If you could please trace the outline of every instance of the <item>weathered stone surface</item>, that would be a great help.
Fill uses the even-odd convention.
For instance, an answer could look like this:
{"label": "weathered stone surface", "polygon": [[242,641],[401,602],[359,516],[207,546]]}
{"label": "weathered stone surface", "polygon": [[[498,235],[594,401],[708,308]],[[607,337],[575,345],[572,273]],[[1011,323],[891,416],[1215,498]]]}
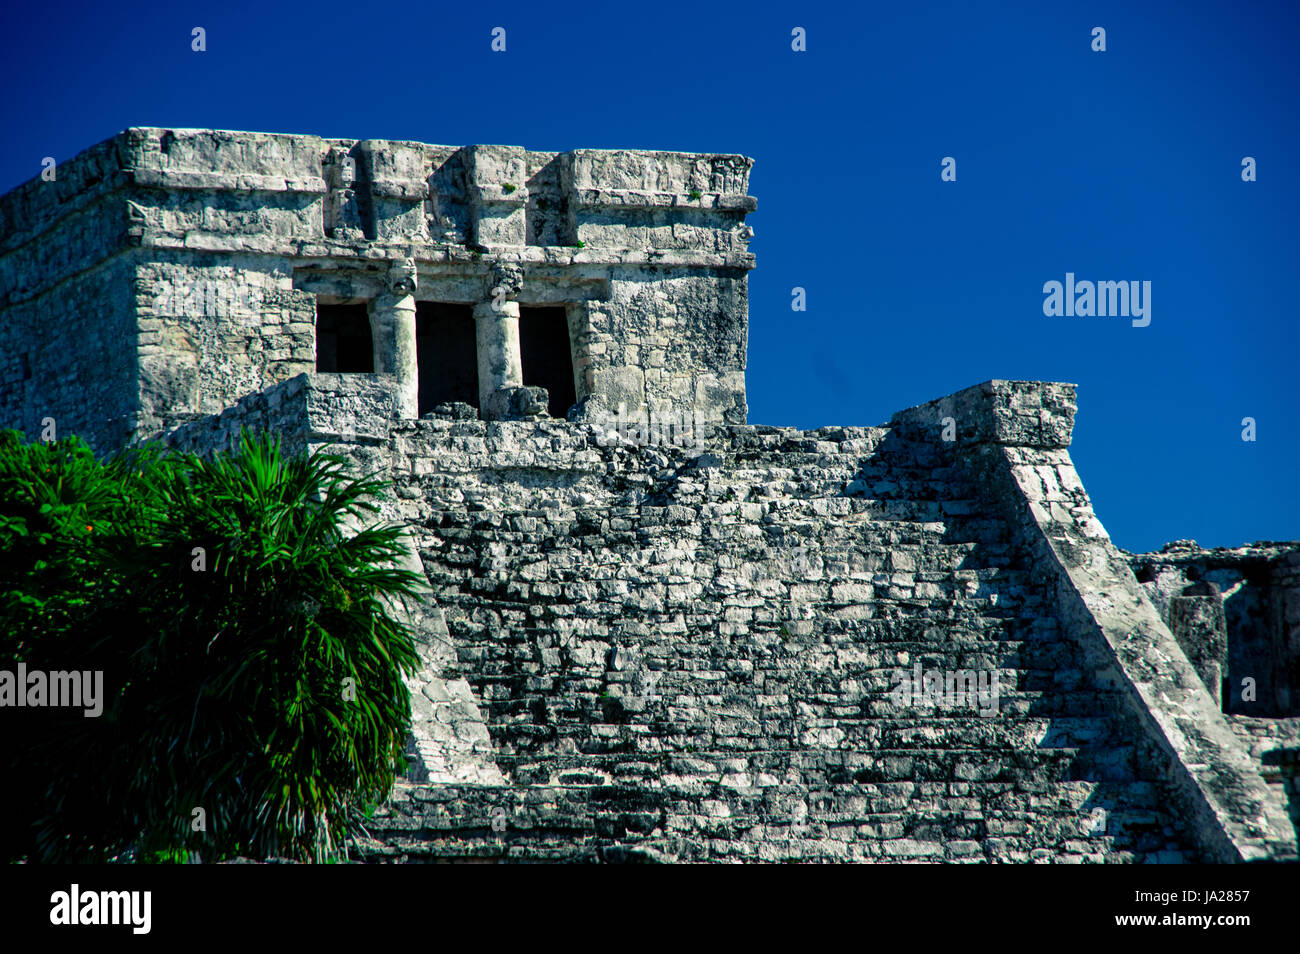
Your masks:
{"label": "weathered stone surface", "polygon": [[[993,381],[872,428],[724,428],[711,433],[707,448],[637,445],[593,423],[548,420],[485,422],[445,413],[415,422],[391,417],[387,437],[354,442],[359,461],[383,462],[396,485],[384,515],[407,525],[430,588],[422,613],[437,617],[413,732],[423,768],[376,819],[358,850],[371,860],[474,858],[578,860],[1185,861],[1292,857],[1295,841],[1280,790],[1265,783],[1267,768],[1228,724],[1098,524],[1062,445],[1069,435],[1074,396],[1068,386]],[[914,705],[896,698],[899,675],[918,663],[926,670],[996,672],[1002,685],[995,712]],[[382,376],[305,376],[279,388],[305,397],[278,406],[324,408],[346,419],[354,383],[370,395],[384,388]],[[966,408],[972,441],[944,441],[936,409]],[[999,407],[1033,407],[1036,428],[999,432]],[[321,436],[346,429],[318,411],[311,430]]]}
{"label": "weathered stone surface", "polygon": [[30,182],[0,198],[0,406],[4,419],[35,435],[46,417],[106,448],[227,408],[248,394],[316,368],[314,329],[316,302],[367,304],[373,319],[375,372],[397,374],[401,416],[417,417],[416,313],[420,301],[474,304],[479,321],[481,411],[486,418],[509,414],[500,390],[530,385],[520,365],[519,308],[561,305],[567,312],[576,397],[604,396],[612,411],[624,403],[627,416],[670,412],[711,422],[745,422],[746,276],[753,263],[744,215],[756,205],[746,193],[751,160],[744,157],[635,151],[539,153],[503,146],[446,147],[418,143],[204,130],[131,128],[59,166],[56,183]]}
{"label": "weathered stone surface", "polygon": [[[368,860],[1136,862],[1294,860],[1300,647],[1300,548],[1122,555],[1099,522],[1068,454],[1077,400],[1072,384],[994,380],[901,412],[881,427],[776,428],[746,424],[748,158],[589,149],[563,153],[193,130],[132,129],[61,166],[58,184],[30,183],[0,199],[0,423],[37,433],[45,416],[106,450],[149,435],[202,454],[231,447],[242,427],[279,432],[290,452],[327,448],[392,483],[380,514],[406,529],[403,563],[428,581],[419,598],[403,602],[422,658],[412,689],[411,770],[355,847]],[[564,305],[576,401],[561,416],[533,377],[522,349],[527,308]],[[317,372],[320,306],[364,306],[374,372]],[[478,386],[421,403],[421,363],[456,336],[472,337]],[[422,341],[420,306],[437,310],[444,340]],[[1238,706],[1238,679],[1258,682],[1260,708]]]}
{"label": "weathered stone surface", "polygon": [[1217,586],[1212,583],[1204,582],[1185,587],[1182,595],[1172,598],[1170,605],[1169,627],[1216,703],[1222,706],[1222,686],[1227,660],[1227,640],[1222,598]]}
{"label": "weathered stone surface", "polygon": [[1212,653],[1224,656],[1223,673],[1229,691],[1223,701],[1226,712],[1256,717],[1294,716],[1300,714],[1300,544],[1260,542],[1237,548],[1202,549],[1192,541],[1175,541],[1156,553],[1129,555],[1130,565],[1163,619],[1176,631],[1175,619],[1187,611],[1179,608],[1179,600],[1189,598],[1190,587],[1214,587],[1219,593],[1226,648]]}

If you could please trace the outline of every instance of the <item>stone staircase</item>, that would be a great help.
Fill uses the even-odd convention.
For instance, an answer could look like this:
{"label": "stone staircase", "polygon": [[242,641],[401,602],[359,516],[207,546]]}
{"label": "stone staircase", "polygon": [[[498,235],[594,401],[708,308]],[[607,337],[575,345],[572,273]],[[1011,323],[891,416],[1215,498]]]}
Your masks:
{"label": "stone staircase", "polygon": [[[423,565],[457,657],[443,675],[469,681],[507,785],[402,785],[357,849],[361,858],[595,860],[1033,861],[1098,862],[1202,860],[1196,841],[1169,809],[1162,762],[1115,714],[1122,706],[1113,675],[1089,666],[1055,619],[1047,583],[957,457],[889,428],[728,428],[701,454],[670,447],[632,447],[578,423],[423,420],[394,429],[395,516],[412,525]],[[896,689],[918,663],[922,670],[998,674],[998,697],[952,708],[905,704]]]}

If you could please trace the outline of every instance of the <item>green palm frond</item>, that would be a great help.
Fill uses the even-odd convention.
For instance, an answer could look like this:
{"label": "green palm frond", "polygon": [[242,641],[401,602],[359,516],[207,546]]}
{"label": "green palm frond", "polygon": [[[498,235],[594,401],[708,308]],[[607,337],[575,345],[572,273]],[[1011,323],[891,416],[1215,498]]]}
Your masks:
{"label": "green palm frond", "polygon": [[[54,620],[26,641],[6,631],[4,653],[50,651],[56,644],[116,676],[102,720],[69,721],[13,757],[39,754],[57,767],[50,781],[28,793],[43,808],[32,827],[35,855],[65,860],[133,848],[142,854],[197,850],[205,859],[240,852],[324,860],[334,856],[347,833],[352,808],[385,798],[404,747],[409,721],[409,695],[404,679],[418,664],[409,627],[392,614],[402,599],[418,598],[424,579],[395,565],[402,553],[401,529],[368,524],[386,487],[379,479],[352,476],[346,460],[325,453],[285,457],[277,438],[242,434],[236,451],[207,458],[144,447],[98,462],[84,445],[25,445],[12,432],[0,435],[0,609],[18,608],[25,621]],[[190,829],[195,807],[206,810],[207,831]],[[349,678],[357,688],[357,701],[346,701],[341,688]],[[89,748],[96,756],[78,761],[65,753]],[[192,568],[195,551],[203,553],[204,569]]]}

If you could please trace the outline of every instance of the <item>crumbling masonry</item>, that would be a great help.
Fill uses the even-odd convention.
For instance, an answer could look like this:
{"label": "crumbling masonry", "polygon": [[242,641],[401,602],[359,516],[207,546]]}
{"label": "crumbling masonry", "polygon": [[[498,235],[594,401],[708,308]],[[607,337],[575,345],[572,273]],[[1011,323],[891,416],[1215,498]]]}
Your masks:
{"label": "crumbling masonry", "polygon": [[331,446],[394,484],[383,513],[408,527],[408,563],[429,581],[423,600],[410,606],[424,665],[413,685],[412,770],[354,848],[366,860],[767,860],[1144,862],[1295,860],[1300,706],[1300,552],[1291,545],[1208,552],[1186,544],[1132,557],[1111,544],[1068,457],[1076,389],[1063,383],[992,381],[896,414],[886,425],[800,431],[746,423],[749,158],[591,149],[563,153],[194,130],[129,129],[0,199],[0,423],[37,435],[80,433],[101,452],[153,436],[204,453],[226,448],[242,426],[276,429],[295,450]]}

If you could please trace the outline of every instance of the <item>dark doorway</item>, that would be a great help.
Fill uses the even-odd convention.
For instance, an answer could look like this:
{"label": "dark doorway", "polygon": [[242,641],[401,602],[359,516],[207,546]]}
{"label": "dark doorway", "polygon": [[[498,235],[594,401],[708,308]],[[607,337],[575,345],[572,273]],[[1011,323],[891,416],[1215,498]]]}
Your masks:
{"label": "dark doorway", "polygon": [[477,365],[476,329],[471,306],[432,302],[417,302],[417,359],[419,371],[418,414],[424,415],[443,402],[462,402],[477,408],[479,404]]}
{"label": "dark doorway", "polygon": [[564,418],[576,400],[575,385],[566,309],[562,307],[520,307],[520,341],[523,383],[527,386],[545,387],[549,394],[549,415],[556,418]]}
{"label": "dark doorway", "polygon": [[316,325],[316,370],[320,372],[343,373],[373,373],[373,345],[367,307],[364,303],[347,305],[318,303]]}

